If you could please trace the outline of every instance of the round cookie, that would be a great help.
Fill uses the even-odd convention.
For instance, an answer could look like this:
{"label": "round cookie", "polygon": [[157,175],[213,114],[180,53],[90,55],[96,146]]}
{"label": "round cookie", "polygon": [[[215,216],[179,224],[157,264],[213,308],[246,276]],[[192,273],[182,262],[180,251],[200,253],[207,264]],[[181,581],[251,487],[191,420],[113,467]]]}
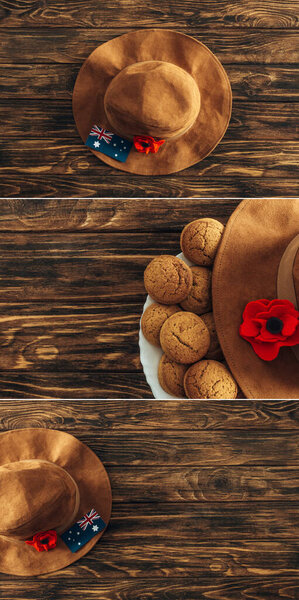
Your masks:
{"label": "round cookie", "polygon": [[172,315],[180,310],[179,306],[175,305],[162,305],[164,304],[153,303],[146,309],[142,316],[141,321],[141,327],[144,337],[152,344],[160,348],[160,331],[165,321]]}
{"label": "round cookie", "polygon": [[211,289],[212,273],[209,268],[200,266],[191,267],[193,279],[192,287],[190,292],[186,299],[181,302],[181,306],[184,310],[192,312],[199,315],[209,312],[212,308],[212,293]]}
{"label": "round cookie", "polygon": [[184,300],[188,295],[191,289],[192,283],[192,273],[190,268],[179,258],[169,255],[162,255],[153,259],[146,268],[144,274],[144,285],[149,295],[157,302],[164,304],[177,304]]}
{"label": "round cookie", "polygon": [[193,313],[183,311],[174,314],[165,322],[161,329],[160,336],[160,344],[165,354],[172,360],[181,364],[191,364],[201,359],[207,353],[210,343],[210,337],[208,329],[201,318]]}
{"label": "round cookie", "polygon": [[184,378],[184,386],[187,397],[191,399],[235,399],[237,396],[238,390],[236,382],[226,367],[220,362],[212,360],[203,360],[191,365],[187,371]]}
{"label": "round cookie", "polygon": [[160,384],[164,391],[171,395],[175,396],[179,398],[184,398],[185,394],[183,382],[184,382],[184,376],[188,368],[188,365],[180,364],[173,361],[163,354],[159,363],[158,372],[158,377]]}
{"label": "round cookie", "polygon": [[187,258],[194,263],[203,266],[210,266],[213,264],[217,249],[221,239],[224,227],[219,221],[209,218],[203,218],[191,222],[185,226],[181,234],[180,243],[182,251]]}
{"label": "round cookie", "polygon": [[200,316],[206,325],[209,331],[210,335],[210,346],[206,354],[205,358],[210,359],[216,360],[220,361],[224,359],[224,358],[219,342],[216,329],[214,318],[212,312],[208,312]]}

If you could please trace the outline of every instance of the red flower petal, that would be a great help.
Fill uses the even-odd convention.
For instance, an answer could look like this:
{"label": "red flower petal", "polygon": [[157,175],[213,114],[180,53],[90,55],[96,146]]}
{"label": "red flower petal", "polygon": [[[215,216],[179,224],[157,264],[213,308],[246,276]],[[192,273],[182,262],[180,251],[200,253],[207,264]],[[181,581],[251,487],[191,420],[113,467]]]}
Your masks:
{"label": "red flower petal", "polygon": [[254,320],[247,319],[241,324],[240,328],[240,332],[241,336],[256,337],[259,333],[260,328]]}
{"label": "red flower petal", "polygon": [[285,315],[283,319],[284,325],[282,330],[282,334],[286,337],[292,336],[296,331],[297,327],[299,327],[299,322],[297,317],[292,315]]}
{"label": "red flower petal", "polygon": [[269,343],[282,342],[284,341],[285,337],[280,334],[273,334],[266,329],[266,327],[264,327],[261,331],[260,333],[255,339],[261,342]]}
{"label": "red flower petal", "polygon": [[256,354],[263,360],[267,361],[271,361],[275,359],[278,355],[280,347],[279,343],[256,342],[255,340],[250,340],[250,342]]}
{"label": "red flower petal", "polygon": [[269,309],[270,309],[273,307],[277,307],[282,306],[289,312],[293,310],[297,310],[294,307],[293,303],[291,301],[282,299],[275,299],[270,302]]}
{"label": "red flower petal", "polygon": [[293,335],[289,337],[284,341],[282,345],[287,346],[292,346],[299,345],[299,325]]}
{"label": "red flower petal", "polygon": [[265,299],[264,300],[250,301],[246,306],[243,313],[243,319],[252,318],[256,316],[260,311],[265,311],[265,309],[268,305],[270,301]]}

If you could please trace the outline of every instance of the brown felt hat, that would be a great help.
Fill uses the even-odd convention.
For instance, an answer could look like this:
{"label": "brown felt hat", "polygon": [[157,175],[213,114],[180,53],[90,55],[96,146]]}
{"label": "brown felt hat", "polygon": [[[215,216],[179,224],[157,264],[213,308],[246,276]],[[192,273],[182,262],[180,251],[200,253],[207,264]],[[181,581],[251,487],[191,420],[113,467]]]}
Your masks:
{"label": "brown felt hat", "polygon": [[212,151],[222,138],[228,126],[231,114],[232,95],[229,80],[220,62],[206,46],[192,37],[171,30],[150,29],[130,32],[100,45],[87,59],[78,74],[73,95],[73,112],[78,131],[85,142],[92,127],[96,124],[131,141],[134,136],[144,135],[165,141],[157,153],[146,154],[137,152],[133,145],[126,162],[120,162],[102,153],[92,150],[97,157],[113,167],[136,174],[151,175],[169,174],[186,168],[200,161]]}
{"label": "brown felt hat", "polygon": [[[110,518],[112,500],[109,479],[105,469],[98,457],[85,445],[69,434],[54,430],[31,428],[0,433],[0,502],[1,512],[0,535],[0,572],[26,576],[37,575],[59,570],[74,562],[83,556],[92,548],[102,535],[103,531],[97,534],[76,552],[72,553],[59,536],[90,510],[94,508],[107,525]],[[40,552],[24,542],[39,532],[47,532],[52,529],[58,533],[57,546],[47,551]]]}
{"label": "brown felt hat", "polygon": [[239,329],[242,322],[243,311],[248,303],[262,299],[271,300],[277,299],[291,301],[297,311],[299,310],[299,199],[247,199],[241,202],[230,218],[223,234],[214,265],[212,282],[213,308],[218,337],[226,360],[235,378],[248,399],[299,399],[299,346],[281,347],[278,356],[273,360],[263,360],[255,353],[251,344],[240,336]]}

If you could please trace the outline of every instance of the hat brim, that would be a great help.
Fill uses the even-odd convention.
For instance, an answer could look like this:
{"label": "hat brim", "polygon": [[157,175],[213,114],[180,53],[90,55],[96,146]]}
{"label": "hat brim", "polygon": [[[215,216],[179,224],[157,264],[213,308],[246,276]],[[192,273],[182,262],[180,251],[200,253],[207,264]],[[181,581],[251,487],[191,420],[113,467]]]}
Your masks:
{"label": "hat brim", "polygon": [[261,360],[255,353],[249,343],[240,337],[239,330],[244,309],[248,302],[259,299],[277,299],[277,277],[278,267],[283,253],[290,242],[298,233],[299,213],[299,199],[247,199],[241,202],[228,221],[213,268],[212,285],[213,308],[218,337],[226,360],[234,376],[247,398],[254,399],[299,399],[298,362],[290,346],[281,348],[278,357],[270,362]]}
{"label": "hat brim", "polygon": [[[110,483],[106,470],[98,457],[85,445],[71,435],[55,430],[30,428],[5,432],[0,434],[0,465],[22,460],[41,459],[55,463],[67,471],[77,483],[80,494],[80,504],[78,512],[78,519],[94,507],[107,525],[111,516],[112,499]],[[0,572],[16,575],[25,576],[39,575],[59,570],[73,563],[86,554],[97,542],[105,531],[101,532],[95,536],[79,551],[72,553],[59,536],[56,548],[46,552],[38,552],[32,547],[21,541],[16,541],[0,536]]]}
{"label": "hat brim", "polygon": [[232,95],[229,79],[220,62],[206,46],[192,37],[171,30],[151,29],[131,32],[106,42],[93,51],[81,68],[76,81],[73,94],[73,112],[77,128],[84,144],[93,125],[97,124],[106,128],[110,128],[104,109],[104,95],[110,82],[122,69],[136,62],[152,60],[166,61],[181,67],[191,74],[198,85],[201,95],[201,110],[193,126],[183,135],[175,140],[166,142],[156,154],[141,154],[132,148],[126,161],[122,163],[101,153],[91,150],[102,161],[120,170],[143,175],[159,175],[168,174],[182,170],[198,162],[207,156],[221,140],[228,126],[231,117]]}

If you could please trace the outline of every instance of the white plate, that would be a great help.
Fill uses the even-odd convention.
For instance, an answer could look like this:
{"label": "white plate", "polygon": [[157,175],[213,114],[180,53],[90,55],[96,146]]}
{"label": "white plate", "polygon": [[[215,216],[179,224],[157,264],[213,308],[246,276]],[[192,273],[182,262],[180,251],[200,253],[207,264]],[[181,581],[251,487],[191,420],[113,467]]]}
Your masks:
{"label": "white plate", "polygon": [[[163,353],[162,349],[155,346],[148,342],[144,336],[141,329],[141,321],[140,319],[139,337],[140,359],[147,382],[151,389],[155,399],[167,400],[176,399],[178,398],[165,392],[161,386],[158,379],[158,366]],[[143,308],[143,313],[150,305],[154,303],[154,300],[148,295]],[[196,266],[186,258],[182,252],[176,256],[181,259],[189,266]]]}

